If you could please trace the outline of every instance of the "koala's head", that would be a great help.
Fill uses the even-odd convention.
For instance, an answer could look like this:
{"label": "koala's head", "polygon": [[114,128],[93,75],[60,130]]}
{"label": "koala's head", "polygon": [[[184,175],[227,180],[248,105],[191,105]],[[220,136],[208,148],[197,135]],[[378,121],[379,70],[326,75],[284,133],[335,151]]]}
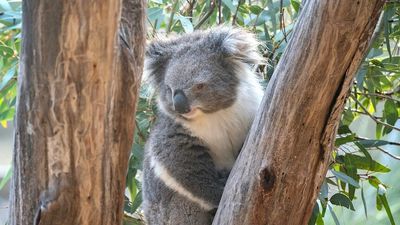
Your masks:
{"label": "koala's head", "polygon": [[249,74],[241,74],[245,70],[249,70],[251,67],[259,62],[261,58],[257,50],[258,43],[252,34],[241,29],[233,28],[225,28],[220,27],[205,31],[199,31],[174,38],[153,41],[147,48],[145,64],[145,69],[148,78],[158,94],[159,106],[163,111],[171,116],[189,120],[195,119],[197,116],[216,112],[222,109],[229,107],[234,103],[237,96],[237,88],[243,76],[247,76]]}

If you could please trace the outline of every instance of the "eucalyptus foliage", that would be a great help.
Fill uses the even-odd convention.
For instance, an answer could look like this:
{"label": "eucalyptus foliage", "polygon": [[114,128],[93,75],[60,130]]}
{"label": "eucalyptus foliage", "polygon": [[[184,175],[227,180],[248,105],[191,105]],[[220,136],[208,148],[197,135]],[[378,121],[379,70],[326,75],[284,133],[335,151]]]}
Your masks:
{"label": "eucalyptus foliage", "polygon": [[[309,224],[324,224],[328,210],[336,225],[340,223],[335,211],[339,205],[347,210],[359,210],[364,212],[366,216],[374,216],[367,210],[366,202],[372,200],[365,198],[364,192],[367,188],[376,190],[375,200],[377,209],[386,211],[388,224],[400,224],[399,218],[394,217],[400,213],[400,209],[392,210],[387,194],[394,183],[383,183],[378,177],[391,176],[391,169],[379,160],[386,157],[400,161],[400,157],[383,148],[387,146],[400,146],[398,142],[386,141],[385,137],[394,131],[400,136],[400,129],[396,124],[400,111],[400,3],[396,1],[387,1],[382,19],[369,53],[358,72],[342,115],[335,145],[336,149],[332,155],[333,161],[323,184]],[[258,71],[262,76],[267,84],[291,36],[292,29],[301,10],[301,1],[295,0],[149,0],[147,12],[148,34],[149,39],[171,33],[190,33],[197,29],[203,29],[220,25],[229,25],[240,26],[255,32],[262,44],[260,50],[268,63],[258,67]],[[12,119],[15,111],[16,87],[21,20],[20,0],[0,0],[0,123],[4,126]],[[127,177],[127,194],[125,204],[126,219],[125,224],[138,224],[138,220],[130,217],[140,215],[141,195],[140,172],[142,167],[143,149],[155,117],[156,107],[152,96],[146,85],[142,85],[136,118],[135,140],[132,150]],[[375,138],[369,139],[361,136],[350,128],[350,124],[362,115],[376,123]],[[358,198],[362,199],[364,207],[354,208],[353,201]]]}

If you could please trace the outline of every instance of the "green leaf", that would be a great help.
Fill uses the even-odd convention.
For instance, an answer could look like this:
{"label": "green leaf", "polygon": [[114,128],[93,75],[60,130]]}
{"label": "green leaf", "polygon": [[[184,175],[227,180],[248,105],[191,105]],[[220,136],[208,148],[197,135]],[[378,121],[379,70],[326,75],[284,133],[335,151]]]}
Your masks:
{"label": "green leaf", "polygon": [[376,138],[379,139],[382,137],[382,131],[384,127],[383,126],[381,123],[376,123]]}
{"label": "green leaf", "polygon": [[330,201],[332,204],[340,206],[345,207],[353,211],[354,211],[354,207],[350,199],[345,195],[341,193],[335,193],[330,199]]}
{"label": "green leaf", "polygon": [[379,67],[384,67],[384,65],[380,60],[376,59],[373,59],[369,61],[374,65],[378,66]]}
{"label": "green leaf", "polygon": [[13,49],[6,45],[0,45],[0,56],[3,56],[9,58],[13,56],[14,56],[14,51]]}
{"label": "green leaf", "polygon": [[336,225],[340,225],[340,223],[338,219],[331,206],[328,205],[329,210]]}
{"label": "green leaf", "polygon": [[[350,177],[354,179],[355,181],[359,182],[359,177],[357,173],[357,169],[354,167],[352,166],[348,166],[346,163],[346,174]],[[349,185],[348,188],[348,195],[351,200],[353,200],[355,197],[355,189],[358,188],[352,185]]]}
{"label": "green leaf", "polygon": [[341,172],[333,170],[330,171],[340,180],[346,183],[350,184],[355,187],[358,188],[360,187],[359,183],[355,180],[349,176],[348,176],[345,174]]}
{"label": "green leaf", "polygon": [[[354,142],[354,143],[366,157],[370,162],[372,159],[372,158],[370,154],[361,142],[362,141],[357,141],[359,142]],[[349,164],[351,162],[350,160]]]}
{"label": "green leaf", "polygon": [[351,134],[343,137],[340,137],[336,138],[335,142],[335,146],[337,147],[347,143],[352,142],[355,140],[355,134]]}
{"label": "green leaf", "polygon": [[154,21],[159,18],[163,15],[163,9],[161,8],[156,7],[152,8],[148,8],[147,11],[147,15],[150,21]]}
{"label": "green leaf", "polygon": [[4,188],[4,187],[10,179],[12,175],[12,168],[10,165],[10,167],[7,171],[6,175],[1,179],[0,184],[0,190]]}
{"label": "green leaf", "polygon": [[338,129],[338,133],[339,135],[348,134],[352,134],[352,132],[348,126],[346,125],[341,125]]}
{"label": "green leaf", "polygon": [[392,171],[387,167],[386,167],[372,159],[365,157],[353,154],[346,154],[345,157],[348,160],[353,164],[356,168],[371,171],[380,172],[384,173]]}
{"label": "green leaf", "polygon": [[363,187],[361,189],[361,196],[363,204],[364,210],[364,211],[366,218],[368,218],[367,207],[364,194]]}
{"label": "green leaf", "polygon": [[392,58],[392,55],[390,46],[389,29],[390,27],[389,20],[393,14],[394,13],[393,8],[389,8],[384,11],[383,19],[384,25],[384,33],[385,41],[388,53],[390,58]]}
{"label": "green leaf", "polygon": [[318,203],[316,202],[313,209],[312,214],[308,223],[308,225],[315,225],[318,215],[320,214],[319,209]]}
{"label": "green leaf", "polygon": [[368,179],[369,183],[374,187],[378,189],[380,184],[382,184],[382,182],[375,176],[369,176]]}
{"label": "green leaf", "polygon": [[4,76],[0,84],[0,90],[1,92],[8,83],[14,76],[16,71],[16,67],[15,65],[11,67]]}
{"label": "green leaf", "polygon": [[292,6],[296,13],[298,13],[300,8],[300,2],[297,0],[290,0],[290,2]]}
{"label": "green leaf", "polygon": [[320,196],[324,199],[328,198],[328,196],[329,188],[326,180],[325,180],[322,185],[321,187]]}
{"label": "green leaf", "polygon": [[231,13],[235,13],[236,11],[236,7],[234,7],[231,0],[222,0],[222,3],[230,9]]}
{"label": "green leaf", "polygon": [[319,214],[317,218],[316,223],[318,225],[324,225],[324,221],[321,214]]}
{"label": "green leaf", "polygon": [[190,33],[193,32],[194,29],[192,24],[190,20],[183,16],[179,15],[178,14],[178,18],[182,25],[182,26],[184,29],[186,33]]}
{"label": "green leaf", "polygon": [[5,12],[13,11],[10,5],[7,0],[0,0],[0,5],[1,11],[7,11]]}
{"label": "green leaf", "polygon": [[[137,194],[137,186],[135,181],[136,171],[136,170],[129,169],[128,171],[127,180],[127,187],[130,194],[130,199],[133,200],[136,198]],[[135,212],[132,209],[128,212]]]}
{"label": "green leaf", "polygon": [[379,194],[377,195],[380,200],[380,201],[385,209],[386,212],[389,218],[391,225],[395,225],[395,222],[389,205],[385,194],[381,195]]}
{"label": "green leaf", "polygon": [[360,89],[362,89],[364,80],[368,70],[367,66],[363,63],[356,76],[357,86]]}
{"label": "green leaf", "polygon": [[133,168],[141,170],[142,168],[142,164],[144,156],[144,151],[143,146],[136,143],[134,143],[132,151],[132,155],[131,157],[129,166]]}
{"label": "green leaf", "polygon": [[249,9],[251,13],[255,14],[256,15],[260,14],[263,10],[264,9],[257,5],[251,5]]}
{"label": "green leaf", "polygon": [[376,209],[379,211],[381,211],[383,207],[381,198],[380,199],[379,194],[376,194]]}
{"label": "green leaf", "polygon": [[394,126],[399,117],[397,109],[397,105],[396,104],[393,100],[389,99],[387,100],[386,100],[384,105],[384,109],[383,113],[387,123]]}
{"label": "green leaf", "polygon": [[139,191],[136,196],[136,197],[133,202],[131,208],[133,212],[137,212],[136,211],[140,206],[143,200],[142,199],[142,193],[143,192]]}
{"label": "green leaf", "polygon": [[342,121],[341,121],[343,124],[348,126],[349,125],[353,122],[354,118],[354,114],[349,110],[345,110],[342,115]]}
{"label": "green leaf", "polygon": [[361,141],[357,141],[366,148],[370,148],[377,147],[390,144],[390,142],[383,140],[359,140]]}

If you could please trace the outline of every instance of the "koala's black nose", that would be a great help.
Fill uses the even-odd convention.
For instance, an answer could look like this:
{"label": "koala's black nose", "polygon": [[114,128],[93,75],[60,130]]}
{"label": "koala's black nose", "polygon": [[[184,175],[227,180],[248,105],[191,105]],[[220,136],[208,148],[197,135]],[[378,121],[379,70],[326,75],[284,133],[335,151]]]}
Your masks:
{"label": "koala's black nose", "polygon": [[173,100],[174,110],[179,113],[182,114],[190,112],[190,107],[189,102],[187,98],[182,90],[175,90],[174,93]]}

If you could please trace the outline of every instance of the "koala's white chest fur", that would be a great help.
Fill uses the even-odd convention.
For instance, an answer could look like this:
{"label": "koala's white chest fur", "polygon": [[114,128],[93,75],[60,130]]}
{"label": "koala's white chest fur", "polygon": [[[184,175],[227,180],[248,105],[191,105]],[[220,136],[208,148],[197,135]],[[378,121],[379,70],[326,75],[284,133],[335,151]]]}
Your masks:
{"label": "koala's white chest fur", "polygon": [[194,136],[198,137],[206,143],[210,149],[210,153],[218,170],[223,170],[224,169],[231,170],[248,132],[256,113],[262,98],[263,92],[257,80],[257,79],[252,76],[243,76],[238,87],[237,94],[237,99],[233,105],[225,109],[209,114],[204,114],[192,121],[184,123],[184,126],[190,130]]}

